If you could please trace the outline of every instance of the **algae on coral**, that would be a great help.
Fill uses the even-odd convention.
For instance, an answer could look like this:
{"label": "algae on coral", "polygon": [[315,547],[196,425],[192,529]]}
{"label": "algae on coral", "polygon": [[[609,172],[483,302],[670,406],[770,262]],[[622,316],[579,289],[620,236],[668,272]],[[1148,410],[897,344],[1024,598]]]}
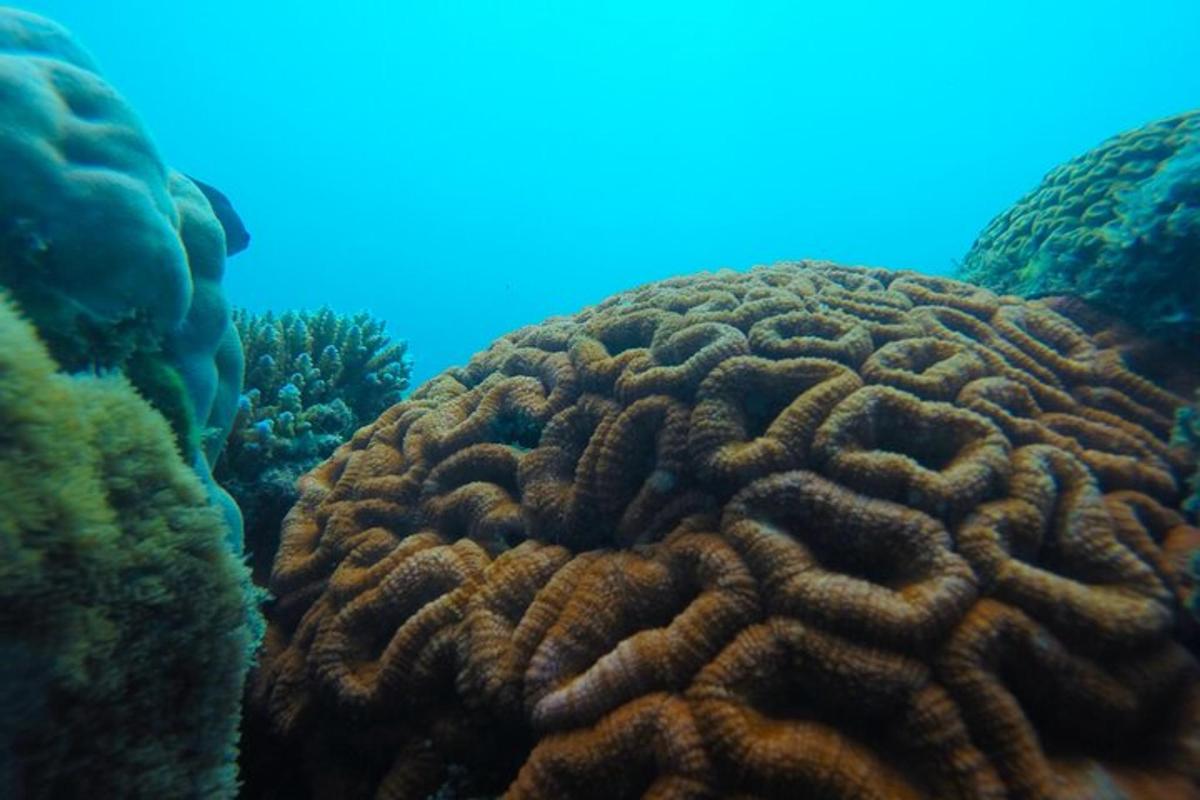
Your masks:
{"label": "algae on coral", "polygon": [[31,327],[0,294],[0,522],[0,640],[4,691],[0,692],[0,795],[11,797],[231,797],[236,789],[236,748],[242,683],[262,625],[246,569],[228,548],[226,526],[196,475],[179,459],[168,424],[121,376],[62,375]]}

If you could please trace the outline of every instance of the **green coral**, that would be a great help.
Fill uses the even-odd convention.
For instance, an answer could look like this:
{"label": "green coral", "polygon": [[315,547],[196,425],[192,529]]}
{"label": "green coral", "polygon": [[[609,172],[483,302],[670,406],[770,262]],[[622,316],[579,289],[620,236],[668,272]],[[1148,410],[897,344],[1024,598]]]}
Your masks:
{"label": "green coral", "polygon": [[65,371],[98,373],[116,371],[126,375],[136,390],[167,418],[184,461],[190,462],[197,456],[201,434],[182,376],[165,353],[163,337],[147,323],[144,315],[135,311],[113,322],[98,321],[23,277],[35,271],[13,266],[18,251],[8,247],[0,234],[0,283],[13,297],[26,315],[37,323],[39,334],[54,361]]}
{"label": "green coral", "polygon": [[316,311],[287,311],[276,317],[271,311],[258,316],[243,309],[235,310],[233,320],[241,338],[246,356],[246,393],[257,391],[261,398],[277,398],[291,383],[303,396],[302,406],[306,409],[339,401],[344,402],[356,420],[371,421],[380,411],[397,402],[407,385],[410,371],[404,342],[391,342],[385,331],[385,323],[362,311],[348,318],[324,307]]}
{"label": "green coral", "polygon": [[1025,296],[1074,295],[1116,315],[1145,332],[1193,349],[1200,341],[1200,110],[1163,119],[1111,138],[1094,149],[1050,171],[1039,186],[989,223],[964,259],[959,277],[1001,292]]}
{"label": "green coral", "polygon": [[404,342],[392,342],[385,332],[385,323],[364,312],[345,317],[325,308],[315,311],[255,314],[239,308],[232,315],[246,355],[245,393],[241,396],[231,434],[213,475],[237,500],[245,516],[247,545],[256,580],[264,583],[278,542],[280,521],[296,499],[295,480],[326,458],[358,428],[374,420],[386,408],[399,401],[409,382],[411,367]]}
{"label": "green coral", "polygon": [[71,376],[60,372],[31,325],[19,317],[13,304],[0,292],[0,558],[0,797],[231,797],[236,791],[236,742],[243,680],[262,625],[245,567],[225,546],[226,524],[198,478],[180,458],[165,420],[119,374]]}

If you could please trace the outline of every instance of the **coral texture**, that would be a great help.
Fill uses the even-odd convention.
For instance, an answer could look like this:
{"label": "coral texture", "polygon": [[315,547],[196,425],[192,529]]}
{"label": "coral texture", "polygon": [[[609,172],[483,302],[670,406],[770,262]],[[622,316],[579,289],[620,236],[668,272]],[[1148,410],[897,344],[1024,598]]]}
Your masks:
{"label": "coral texture", "polygon": [[[186,177],[167,168],[138,118],[64,29],[47,20],[15,9],[0,8],[0,223],[0,285],[7,287],[36,325],[56,360],[66,369],[120,368],[172,423],[183,450],[224,508],[232,526],[241,527],[234,505],[211,482],[209,469],[232,422],[242,377],[241,353],[221,285],[226,246],[223,230],[203,193]],[[217,430],[206,451],[198,446],[203,429]]]}
{"label": "coral texture", "polygon": [[254,789],[270,784],[281,796],[417,798],[447,786],[516,798],[603,797],[1082,798],[1122,791],[1196,797],[1198,690],[1195,662],[1181,643],[1181,575],[1167,553],[1197,542],[1176,511],[1183,465],[1165,441],[1181,399],[1154,387],[1052,310],[947,279],[809,262],[671,279],[622,293],[580,313],[516,331],[394,406],[301,481],[302,498],[288,517],[270,585],[276,596],[251,697],[257,720],[275,739],[257,741]]}
{"label": "coral texture", "polygon": [[234,322],[243,345],[247,364],[245,387],[228,442],[214,468],[214,476],[236,499],[245,519],[245,539],[256,581],[265,584],[278,544],[280,522],[297,498],[296,479],[316,466],[354,433],[400,399],[408,385],[411,366],[405,342],[392,342],[384,331],[385,323],[364,313],[343,317],[324,307],[318,311],[256,314],[240,309],[234,311]]}
{"label": "coral texture", "polygon": [[1195,467],[1189,482],[1190,493],[1183,503],[1184,510],[1193,516],[1200,515],[1200,392],[1195,402],[1178,410],[1176,416],[1176,422],[1172,437],[1175,443],[1188,449],[1195,456]]}
{"label": "coral texture", "polygon": [[61,375],[31,328],[0,293],[0,575],[0,796],[14,798],[112,797],[231,797],[235,789],[235,751],[244,677],[261,623],[244,565],[225,547],[225,525],[220,513],[208,503],[203,485],[178,456],[168,424],[122,378]]}
{"label": "coral texture", "polygon": [[1062,294],[1082,297],[1119,316],[1144,331],[1167,338],[1182,339],[1194,355],[1200,351],[1200,110],[1163,119],[1111,138],[1094,149],[1050,171],[1039,186],[987,225],[964,260],[960,277],[996,290],[1030,297]]}
{"label": "coral texture", "polygon": [[[1172,432],[1172,442],[1191,455],[1192,472],[1187,484],[1189,492],[1181,507],[1193,522],[1200,518],[1200,393],[1198,393],[1195,402],[1177,411],[1175,428]],[[1186,605],[1200,628],[1200,548],[1179,547],[1171,554],[1184,578],[1182,582]]]}

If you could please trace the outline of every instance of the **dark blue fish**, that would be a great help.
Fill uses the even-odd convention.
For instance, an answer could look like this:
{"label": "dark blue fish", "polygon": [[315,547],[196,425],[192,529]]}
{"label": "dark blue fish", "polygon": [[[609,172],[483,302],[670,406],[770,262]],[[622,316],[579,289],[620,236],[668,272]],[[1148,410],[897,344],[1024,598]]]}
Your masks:
{"label": "dark blue fish", "polygon": [[215,215],[225,231],[227,257],[246,249],[250,241],[250,235],[228,197],[218,189],[189,175],[188,178],[196,185],[209,201]]}

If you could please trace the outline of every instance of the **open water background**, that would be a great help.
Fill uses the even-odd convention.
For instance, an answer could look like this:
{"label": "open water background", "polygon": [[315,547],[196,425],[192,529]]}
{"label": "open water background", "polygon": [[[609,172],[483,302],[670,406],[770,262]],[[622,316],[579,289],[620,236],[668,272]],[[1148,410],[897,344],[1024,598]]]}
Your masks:
{"label": "open water background", "polygon": [[183,0],[31,0],[18,5],[63,22],[96,57],[107,78],[140,112],[168,163],[227,192],[253,234],[251,248],[230,261],[226,282],[232,302],[256,310],[330,306],[345,312],[365,309],[387,320],[390,333],[409,341],[418,382],[457,362],[509,329],[594,302],[622,288],[677,273],[809,257],[948,273],[987,221],[1037,183],[1047,170],[1115,133],[1200,104],[1200,1],[1015,2],[430,2]]}

